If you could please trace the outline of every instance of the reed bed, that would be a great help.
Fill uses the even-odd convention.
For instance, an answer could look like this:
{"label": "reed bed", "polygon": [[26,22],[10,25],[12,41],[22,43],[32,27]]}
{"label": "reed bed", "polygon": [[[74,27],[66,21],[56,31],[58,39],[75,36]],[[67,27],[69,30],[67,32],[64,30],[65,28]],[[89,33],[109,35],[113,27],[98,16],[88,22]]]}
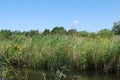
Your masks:
{"label": "reed bed", "polygon": [[0,41],[0,66],[6,65],[7,66],[20,67],[24,67],[37,68],[51,70],[55,70],[59,69],[63,66],[71,70],[81,71],[82,70],[96,71],[105,72],[119,72],[120,68],[120,36],[116,36],[112,38],[108,39],[109,38],[102,38],[98,36],[96,38],[84,37],[80,37],[64,35],[59,35],[55,34],[57,35],[50,35],[35,37],[31,38],[31,37],[20,36],[14,40],[6,41]]}

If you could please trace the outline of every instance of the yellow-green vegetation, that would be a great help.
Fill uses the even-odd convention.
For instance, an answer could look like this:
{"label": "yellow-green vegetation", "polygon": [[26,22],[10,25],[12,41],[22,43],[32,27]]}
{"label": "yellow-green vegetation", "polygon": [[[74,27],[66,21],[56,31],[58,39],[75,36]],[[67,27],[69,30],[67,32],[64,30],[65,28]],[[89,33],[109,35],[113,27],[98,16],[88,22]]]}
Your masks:
{"label": "yellow-green vegetation", "polygon": [[53,28],[53,30],[46,29],[41,33],[37,30],[26,31],[22,32],[18,31],[2,30],[0,32],[0,69],[5,69],[3,68],[7,66],[8,68],[12,66],[13,67],[26,67],[43,69],[52,70],[58,70],[62,67],[65,66],[67,69],[77,71],[85,70],[88,71],[110,72],[114,72],[118,74],[120,73],[120,24],[119,22],[113,25],[112,31],[107,29],[103,29],[101,30],[97,33],[93,32],[81,31],[74,30],[76,29],[65,30],[64,27],[57,27]]}
{"label": "yellow-green vegetation", "polygon": [[48,35],[32,37],[27,37],[23,35],[17,35],[17,37],[13,39],[9,40],[1,40],[0,43],[0,66],[5,66],[24,67],[37,68],[51,70],[56,70],[63,66],[65,66],[70,70],[74,70],[78,71],[85,70],[92,70],[106,72],[118,72],[120,69],[120,36],[116,36],[109,38],[97,36],[95,38],[89,37],[82,37],[66,35],[52,34],[53,35]]}

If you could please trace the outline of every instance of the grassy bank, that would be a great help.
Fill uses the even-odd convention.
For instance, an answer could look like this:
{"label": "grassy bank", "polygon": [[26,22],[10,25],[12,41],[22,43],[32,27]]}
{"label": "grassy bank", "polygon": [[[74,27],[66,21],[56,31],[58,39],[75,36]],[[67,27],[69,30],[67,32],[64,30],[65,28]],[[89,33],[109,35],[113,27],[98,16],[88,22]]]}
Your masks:
{"label": "grassy bank", "polygon": [[95,38],[84,37],[80,37],[64,35],[48,35],[44,36],[34,37],[33,38],[22,36],[18,36],[16,39],[12,40],[0,41],[0,66],[6,66],[23,67],[27,67],[45,69],[52,70],[56,70],[63,66],[66,66],[68,69],[73,70],[79,71],[84,70],[88,70],[92,71],[92,70],[96,71],[109,72],[118,72],[120,69],[120,36],[117,36],[109,39],[107,38],[102,38],[98,36]]}

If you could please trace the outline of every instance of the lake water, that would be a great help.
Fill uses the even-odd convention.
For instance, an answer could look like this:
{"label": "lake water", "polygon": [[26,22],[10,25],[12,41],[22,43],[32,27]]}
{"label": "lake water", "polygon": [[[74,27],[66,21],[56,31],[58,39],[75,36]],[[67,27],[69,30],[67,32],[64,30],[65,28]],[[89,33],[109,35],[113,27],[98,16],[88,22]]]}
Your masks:
{"label": "lake water", "polygon": [[[49,72],[41,70],[35,69],[13,69],[9,70],[5,69],[3,70],[1,70],[0,73],[0,80],[59,80],[60,78],[61,77],[57,77],[57,73],[55,72]],[[120,80],[120,77],[115,75],[116,74],[104,74],[92,72],[72,72],[68,71],[70,72],[64,73],[66,76],[66,78],[62,77],[65,78],[60,80]]]}

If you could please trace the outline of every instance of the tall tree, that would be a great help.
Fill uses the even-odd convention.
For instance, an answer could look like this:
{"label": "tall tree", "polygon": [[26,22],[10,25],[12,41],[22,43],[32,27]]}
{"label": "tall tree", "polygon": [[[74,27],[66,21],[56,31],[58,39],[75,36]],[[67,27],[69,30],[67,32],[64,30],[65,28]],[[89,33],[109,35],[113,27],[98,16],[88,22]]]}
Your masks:
{"label": "tall tree", "polygon": [[93,38],[97,38],[96,37],[97,34],[94,32],[90,32],[89,35],[89,37]]}
{"label": "tall tree", "polygon": [[113,37],[114,34],[111,30],[105,29],[101,30],[97,33],[98,36],[106,38],[110,38]]}
{"label": "tall tree", "polygon": [[65,27],[57,27],[53,28],[52,32],[51,30],[52,34],[60,34],[61,35],[66,34],[67,31],[63,28]]}
{"label": "tall tree", "polygon": [[43,33],[43,35],[49,35],[50,34],[50,30],[49,29],[45,29]]}
{"label": "tall tree", "polygon": [[89,32],[85,31],[79,31],[78,34],[80,37],[88,37],[89,36]]}
{"label": "tall tree", "polygon": [[40,35],[39,31],[37,30],[31,30],[29,33],[31,37]]}
{"label": "tall tree", "polygon": [[2,30],[1,29],[0,34],[1,39],[10,39],[10,38],[12,34],[10,30]]}
{"label": "tall tree", "polygon": [[115,22],[113,27],[112,30],[115,34],[116,35],[120,35],[120,21],[116,22]]}
{"label": "tall tree", "polygon": [[77,30],[75,29],[71,29],[69,30],[68,30],[67,34],[69,35],[73,35],[72,36],[77,34]]}

